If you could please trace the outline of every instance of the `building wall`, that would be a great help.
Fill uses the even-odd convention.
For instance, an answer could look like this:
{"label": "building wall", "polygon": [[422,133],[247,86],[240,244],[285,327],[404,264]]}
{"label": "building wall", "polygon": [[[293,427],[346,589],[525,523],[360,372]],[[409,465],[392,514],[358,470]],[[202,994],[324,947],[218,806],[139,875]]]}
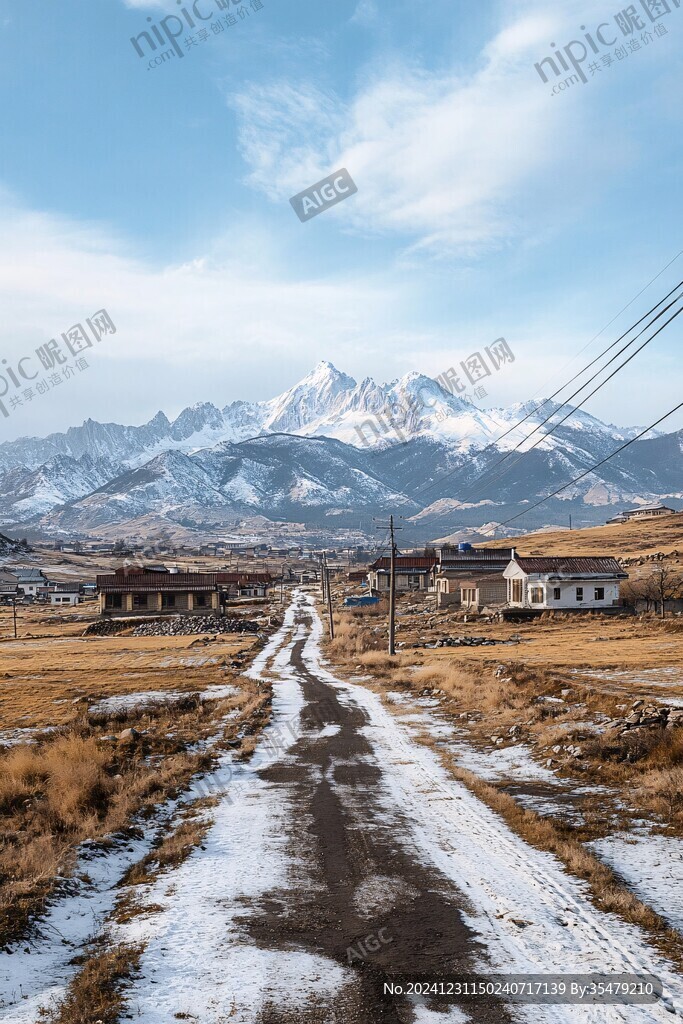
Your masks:
{"label": "building wall", "polygon": [[[219,611],[219,593],[215,591],[180,591],[176,592],[154,591],[137,594],[133,592],[124,592],[118,595],[109,595],[100,592],[100,613],[109,616],[123,615],[196,614],[213,614]],[[107,601],[108,596],[121,598],[119,607],[110,606]],[[172,597],[172,602],[168,599]]]}
{"label": "building wall", "polygon": [[[620,602],[620,581],[606,581],[586,579],[582,580],[550,580],[529,578],[522,575],[507,579],[507,602],[512,607],[520,607],[535,610],[588,610],[612,607]],[[513,586],[515,579],[521,581],[523,594],[521,601],[513,597],[514,591]],[[534,591],[540,596],[541,600],[533,600]],[[603,597],[596,596],[596,589],[603,592]],[[577,592],[582,590],[582,595],[578,597]]]}
{"label": "building wall", "polygon": [[[396,572],[396,592],[399,593],[422,591],[428,590],[429,582],[429,578],[427,573],[407,574]],[[390,588],[390,574],[387,572],[369,571],[368,578],[370,588],[381,593],[388,593]]]}

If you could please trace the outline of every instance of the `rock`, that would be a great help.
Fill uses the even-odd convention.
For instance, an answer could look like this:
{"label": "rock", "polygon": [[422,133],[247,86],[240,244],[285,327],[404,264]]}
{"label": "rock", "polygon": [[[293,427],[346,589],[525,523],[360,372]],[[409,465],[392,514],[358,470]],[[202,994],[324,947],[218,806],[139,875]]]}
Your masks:
{"label": "rock", "polygon": [[140,737],[141,733],[134,728],[127,728],[120,733],[117,738],[119,742],[125,743],[128,742],[135,742]]}
{"label": "rock", "polygon": [[521,727],[518,725],[514,725],[508,730],[509,736],[515,736],[519,735],[521,731]]}
{"label": "rock", "polygon": [[672,710],[669,712],[668,719],[669,724],[678,726],[683,725],[683,709],[678,710]]}
{"label": "rock", "polygon": [[641,721],[641,717],[640,713],[634,713],[626,718],[625,721],[627,725],[632,726],[638,725]]}
{"label": "rock", "polygon": [[640,708],[644,705],[644,701],[642,700],[637,700],[633,702],[632,706],[634,710]]}

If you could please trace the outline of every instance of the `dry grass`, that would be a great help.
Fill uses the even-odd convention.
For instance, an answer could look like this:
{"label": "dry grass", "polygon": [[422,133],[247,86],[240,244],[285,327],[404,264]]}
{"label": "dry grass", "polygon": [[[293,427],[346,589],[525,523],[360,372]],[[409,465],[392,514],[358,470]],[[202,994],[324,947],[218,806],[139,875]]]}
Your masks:
{"label": "dry grass", "polygon": [[674,551],[683,552],[683,513],[651,520],[590,528],[581,530],[533,533],[498,541],[488,542],[480,546],[499,548],[515,547],[521,555],[604,555],[616,557],[632,557],[659,552],[670,553]]}
{"label": "dry grass", "polygon": [[65,998],[57,1007],[42,1011],[42,1019],[50,1024],[117,1024],[126,1008],[125,991],[126,982],[134,976],[139,966],[144,947],[137,945],[109,945],[106,939],[102,939],[99,944],[101,948],[95,950],[87,959],[79,972],[70,984]]}
{"label": "dry grass", "polygon": [[160,872],[178,866],[186,860],[194,850],[201,845],[211,825],[209,820],[196,816],[199,808],[195,806],[185,817],[184,821],[158,842],[154,849],[129,869],[121,881],[121,885],[138,885],[148,883],[154,880]]}
{"label": "dry grass", "polygon": [[77,714],[76,702],[92,703],[101,698],[146,692],[176,690],[180,692],[194,692],[213,685],[231,682],[236,675],[227,667],[237,652],[250,652],[254,644],[254,637],[221,635],[218,642],[202,647],[191,647],[194,637],[59,637],[13,641],[0,645],[0,730],[41,727],[68,724]]}
{"label": "dry grass", "polygon": [[[185,788],[194,774],[212,766],[212,754],[191,752],[190,747],[225,726],[224,742],[235,743],[240,730],[248,730],[252,738],[269,719],[269,695],[258,692],[255,682],[244,680],[240,695],[220,701],[201,702],[196,696],[183,698],[173,703],[110,716],[83,714],[79,721],[46,736],[38,743],[11,748],[0,756],[0,946],[5,946],[22,935],[32,917],[41,912],[54,890],[56,876],[67,876],[73,869],[78,845],[87,839],[111,844],[111,836],[128,829],[135,818],[152,814],[156,806]],[[108,735],[132,724],[141,734],[131,742],[112,742]],[[225,724],[225,716],[236,708],[240,714]]]}

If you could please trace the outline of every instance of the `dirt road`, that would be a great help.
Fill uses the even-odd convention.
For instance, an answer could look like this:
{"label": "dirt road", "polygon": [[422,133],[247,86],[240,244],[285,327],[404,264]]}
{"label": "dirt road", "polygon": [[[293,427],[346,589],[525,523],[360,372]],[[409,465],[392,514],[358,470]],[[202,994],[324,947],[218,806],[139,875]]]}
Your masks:
{"label": "dirt road", "polygon": [[[551,857],[528,846],[465,788],[448,778],[430,750],[413,743],[378,697],[361,685],[339,682],[326,668],[320,656],[321,625],[309,596],[298,592],[281,629],[258,658],[250,673],[258,678],[272,672],[275,679],[274,720],[249,767],[236,769],[226,764],[196,789],[221,794],[206,841],[186,862],[148,886],[143,897],[151,912],[115,929],[116,940],[145,942],[141,973],[129,990],[130,1015],[146,1024],[166,1024],[175,1019],[242,1024],[386,1024],[435,1021],[478,1022],[653,1022],[670,1020],[681,1002],[681,981],[633,928],[593,908],[582,886]],[[398,975],[501,973],[652,973],[663,979],[667,1004],[622,1007],[465,1005],[448,1007],[384,993],[384,981]],[[20,1010],[4,1016],[14,1024],[32,1019]]]}

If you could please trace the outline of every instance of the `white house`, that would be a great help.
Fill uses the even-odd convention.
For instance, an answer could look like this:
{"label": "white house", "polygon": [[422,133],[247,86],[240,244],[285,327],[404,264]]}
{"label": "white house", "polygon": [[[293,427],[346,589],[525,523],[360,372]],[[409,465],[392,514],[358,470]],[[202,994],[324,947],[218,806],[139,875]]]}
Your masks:
{"label": "white house", "polygon": [[42,601],[48,602],[52,605],[67,605],[71,606],[78,605],[81,599],[80,592],[80,584],[57,583],[47,587],[39,588],[37,595],[38,599]]}
{"label": "white house", "polygon": [[509,607],[541,612],[549,610],[577,611],[611,609],[619,605],[621,581],[627,579],[628,575],[613,557],[527,557],[517,556],[511,560],[504,573],[507,583],[507,602]]}
{"label": "white house", "polygon": [[17,578],[18,584],[18,592],[26,596],[35,597],[37,596],[38,589],[46,586],[47,581],[41,570],[30,567],[17,567],[12,569],[13,575]]}

